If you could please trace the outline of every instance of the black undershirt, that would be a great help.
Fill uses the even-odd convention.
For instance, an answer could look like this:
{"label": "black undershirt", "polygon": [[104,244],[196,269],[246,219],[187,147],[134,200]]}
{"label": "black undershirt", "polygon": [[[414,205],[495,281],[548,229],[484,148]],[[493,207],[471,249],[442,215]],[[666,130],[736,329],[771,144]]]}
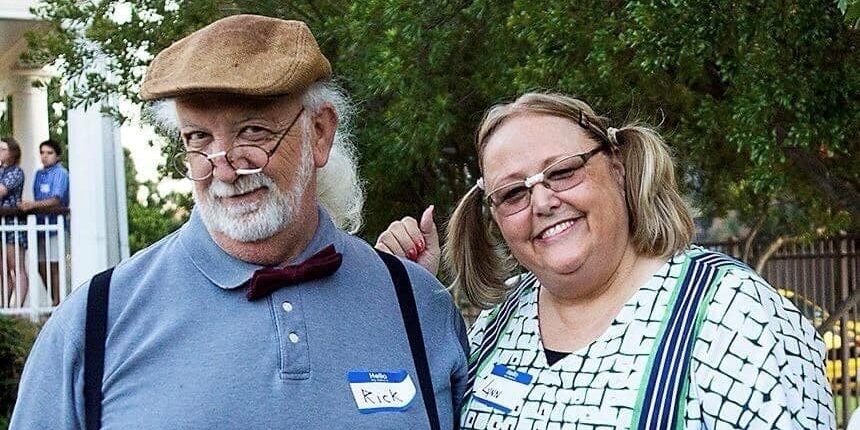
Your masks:
{"label": "black undershirt", "polygon": [[548,366],[551,366],[562,359],[571,354],[570,352],[564,352],[556,351],[545,348],[544,349]]}

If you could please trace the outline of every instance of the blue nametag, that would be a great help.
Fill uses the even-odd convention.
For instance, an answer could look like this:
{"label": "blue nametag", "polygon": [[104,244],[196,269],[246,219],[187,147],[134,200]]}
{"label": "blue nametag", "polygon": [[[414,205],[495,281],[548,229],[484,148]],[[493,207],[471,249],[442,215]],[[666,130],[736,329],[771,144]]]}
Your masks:
{"label": "blue nametag", "polygon": [[372,413],[390,411],[402,411],[408,408],[415,396],[416,389],[409,374],[406,370],[390,371],[369,371],[356,370],[347,372],[347,379],[356,404],[361,413]]}
{"label": "blue nametag", "polygon": [[514,370],[497,363],[493,368],[492,372],[476,382],[473,391],[473,395],[476,401],[499,410],[505,413],[509,413],[517,408],[522,402],[528,392],[533,376],[527,373]]}

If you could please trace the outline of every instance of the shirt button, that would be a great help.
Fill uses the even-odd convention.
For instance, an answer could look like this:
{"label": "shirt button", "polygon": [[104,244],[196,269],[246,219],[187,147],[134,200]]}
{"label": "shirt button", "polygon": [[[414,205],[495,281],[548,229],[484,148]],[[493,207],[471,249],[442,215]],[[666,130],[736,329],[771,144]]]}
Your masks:
{"label": "shirt button", "polygon": [[293,343],[297,343],[299,341],[299,337],[295,332],[291,332],[288,336],[289,340]]}
{"label": "shirt button", "polygon": [[282,303],[282,307],[285,312],[289,312],[293,310],[293,306],[290,302],[286,301]]}

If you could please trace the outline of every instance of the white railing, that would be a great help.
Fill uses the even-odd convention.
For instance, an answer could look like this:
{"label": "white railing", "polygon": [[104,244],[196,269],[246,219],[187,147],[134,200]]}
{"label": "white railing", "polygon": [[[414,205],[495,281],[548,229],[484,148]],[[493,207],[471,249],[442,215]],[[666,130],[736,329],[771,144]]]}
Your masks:
{"label": "white railing", "polygon": [[67,209],[23,213],[12,209],[0,209],[0,294],[0,314],[26,316],[35,321],[45,318],[64,300],[70,291],[68,271],[69,264],[67,219],[68,215]]}

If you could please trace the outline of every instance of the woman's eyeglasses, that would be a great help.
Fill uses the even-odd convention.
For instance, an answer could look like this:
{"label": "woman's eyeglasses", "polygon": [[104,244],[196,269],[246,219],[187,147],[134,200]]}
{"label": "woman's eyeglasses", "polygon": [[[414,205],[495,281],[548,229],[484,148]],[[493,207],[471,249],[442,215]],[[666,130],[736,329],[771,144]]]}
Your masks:
{"label": "woman's eyeglasses", "polygon": [[553,163],[537,174],[527,177],[523,180],[506,184],[495,189],[487,194],[487,201],[499,215],[508,216],[518,213],[527,208],[530,204],[532,188],[540,183],[554,192],[559,192],[571,189],[581,183],[585,178],[584,167],[588,160],[598,153],[608,148],[606,145],[601,145],[590,151],[565,157]]}

